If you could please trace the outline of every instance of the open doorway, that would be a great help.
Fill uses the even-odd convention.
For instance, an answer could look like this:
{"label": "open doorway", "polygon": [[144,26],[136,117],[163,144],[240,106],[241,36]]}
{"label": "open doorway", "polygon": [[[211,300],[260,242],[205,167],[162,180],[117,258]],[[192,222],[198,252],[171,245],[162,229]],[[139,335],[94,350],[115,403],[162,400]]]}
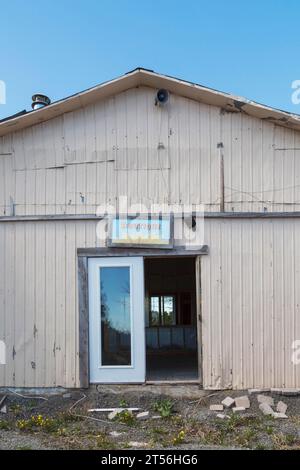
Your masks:
{"label": "open doorway", "polygon": [[145,294],[146,306],[145,310],[146,340],[146,381],[198,381],[198,355],[196,285],[195,262],[194,258],[177,257],[179,258],[153,258],[145,259]]}

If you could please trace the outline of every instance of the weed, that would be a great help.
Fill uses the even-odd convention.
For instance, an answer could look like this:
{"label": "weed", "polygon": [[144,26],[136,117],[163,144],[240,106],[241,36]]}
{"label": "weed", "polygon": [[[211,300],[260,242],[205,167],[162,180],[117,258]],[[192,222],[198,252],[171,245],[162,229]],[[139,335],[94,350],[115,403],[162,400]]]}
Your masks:
{"label": "weed", "polygon": [[184,430],[181,430],[173,439],[172,443],[174,444],[172,445],[178,445],[183,443],[186,436],[186,434]]}
{"label": "weed", "polygon": [[27,419],[18,420],[16,424],[17,428],[23,431],[27,431],[25,430],[31,431],[36,429],[40,429],[45,431],[48,432],[57,432],[57,431],[59,427],[59,421],[46,417],[41,416],[43,415],[39,415],[35,416],[31,416],[31,418]]}
{"label": "weed", "polygon": [[120,408],[126,408],[128,407],[128,403],[125,399],[121,399],[119,403]]}
{"label": "weed", "polygon": [[154,411],[158,412],[163,418],[167,418],[171,416],[174,410],[174,404],[172,400],[168,399],[165,399],[161,400],[156,401],[153,406]]}
{"label": "weed", "polygon": [[136,422],[136,417],[128,410],[124,410],[117,414],[117,415],[115,419],[121,423],[129,426],[133,426]]}
{"label": "weed", "polygon": [[1,419],[0,424],[0,430],[9,430],[10,428],[9,423],[6,421],[2,421]]}
{"label": "weed", "polygon": [[11,412],[12,412],[16,415],[18,416],[21,412],[22,410],[21,405],[20,405],[16,403],[12,403],[9,408]]}

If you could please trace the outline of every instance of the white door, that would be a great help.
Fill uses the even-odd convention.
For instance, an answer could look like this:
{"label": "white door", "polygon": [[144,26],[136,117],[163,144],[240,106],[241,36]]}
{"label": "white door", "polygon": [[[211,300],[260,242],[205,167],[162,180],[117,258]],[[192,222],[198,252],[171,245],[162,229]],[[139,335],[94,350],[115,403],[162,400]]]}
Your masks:
{"label": "white door", "polygon": [[89,340],[90,362],[90,383],[121,383],[132,382],[139,383],[145,381],[145,345],[144,304],[144,270],[142,257],[89,258]]}

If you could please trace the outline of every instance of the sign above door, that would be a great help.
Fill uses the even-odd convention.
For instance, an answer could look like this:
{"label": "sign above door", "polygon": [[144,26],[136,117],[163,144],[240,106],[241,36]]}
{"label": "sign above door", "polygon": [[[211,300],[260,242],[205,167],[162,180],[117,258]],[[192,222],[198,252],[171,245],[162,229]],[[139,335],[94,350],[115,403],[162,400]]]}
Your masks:
{"label": "sign above door", "polygon": [[164,248],[168,249],[173,248],[173,218],[170,216],[149,216],[127,217],[122,216],[118,217],[114,217],[110,219],[110,237],[108,241],[108,246],[114,247]]}

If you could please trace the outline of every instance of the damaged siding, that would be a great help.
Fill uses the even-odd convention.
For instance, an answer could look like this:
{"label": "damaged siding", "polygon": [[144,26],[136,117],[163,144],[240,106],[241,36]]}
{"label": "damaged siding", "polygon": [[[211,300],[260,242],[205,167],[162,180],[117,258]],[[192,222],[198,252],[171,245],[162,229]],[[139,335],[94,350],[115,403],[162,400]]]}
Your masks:
{"label": "damaged siding", "polygon": [[248,116],[242,112],[229,112],[216,107],[171,94],[167,107],[154,106],[155,89],[141,87],[128,90],[105,100],[4,137],[0,138],[0,215],[13,215],[82,214],[95,213],[97,206],[106,202],[113,203],[119,195],[128,195],[129,202],[140,203],[204,204],[206,211],[217,211],[225,207],[226,211],[292,211],[300,209],[300,132],[285,128],[267,121]]}
{"label": "damaged siding", "polygon": [[[271,122],[247,116],[244,112],[228,111],[172,94],[167,107],[154,106],[155,89],[140,86],[48,121],[0,138],[0,216],[93,214],[102,203],[114,204],[119,196],[128,195],[130,203],[204,204],[205,211],[264,212],[300,211],[300,132],[278,126]],[[300,234],[300,219],[207,219],[205,226],[209,255],[201,259],[202,293],[204,386],[208,388],[281,387],[300,387],[299,376],[291,362],[291,342],[300,338],[299,297],[298,293],[300,252],[297,242]],[[0,222],[0,339],[7,343],[7,367],[0,367],[0,386],[79,386],[78,347],[77,248],[96,248],[96,221]]]}

